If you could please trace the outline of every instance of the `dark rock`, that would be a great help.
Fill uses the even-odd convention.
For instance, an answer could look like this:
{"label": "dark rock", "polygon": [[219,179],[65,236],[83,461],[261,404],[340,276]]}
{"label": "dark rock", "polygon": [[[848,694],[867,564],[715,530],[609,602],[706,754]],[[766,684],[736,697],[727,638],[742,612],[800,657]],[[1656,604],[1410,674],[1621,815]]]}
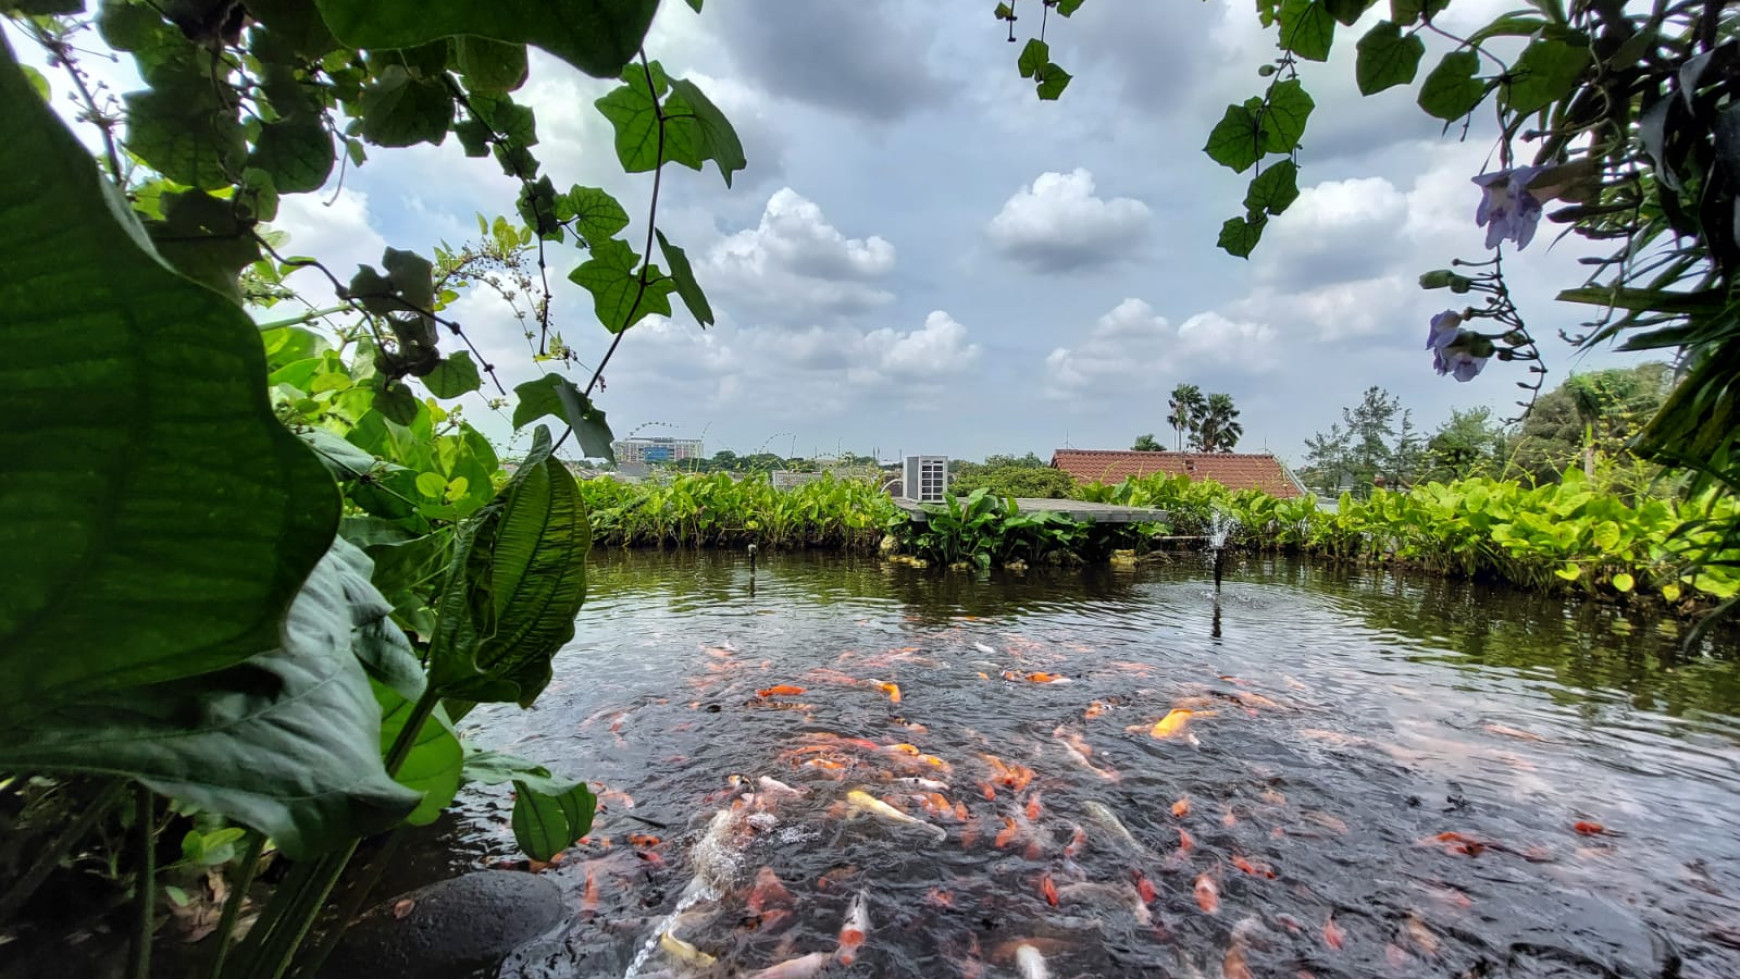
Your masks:
{"label": "dark rock", "polygon": [[369,911],[350,928],[322,974],[330,979],[365,975],[369,979],[443,979],[466,976],[503,960],[511,953],[554,928],[565,917],[561,890],[552,882],[534,874],[508,871],[482,871],[444,881],[389,899]]}

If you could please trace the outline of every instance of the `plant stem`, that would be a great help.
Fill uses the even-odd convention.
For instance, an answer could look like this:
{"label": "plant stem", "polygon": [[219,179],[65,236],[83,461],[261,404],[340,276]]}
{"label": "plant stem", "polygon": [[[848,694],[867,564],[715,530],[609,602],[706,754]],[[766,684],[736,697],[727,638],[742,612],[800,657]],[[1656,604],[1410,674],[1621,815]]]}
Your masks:
{"label": "plant stem", "polygon": [[220,979],[225,962],[232,945],[234,928],[247,893],[253,882],[265,843],[265,835],[256,830],[250,830],[248,834],[248,845],[242,860],[240,877],[232,886],[231,892],[225,903],[217,930],[219,945],[209,974],[211,979]]}
{"label": "plant stem", "polygon": [[142,852],[142,863],[137,884],[138,920],[134,946],[133,979],[149,979],[155,905],[155,818],[153,793],[142,785],[136,787],[136,818]]}
{"label": "plant stem", "polygon": [[317,947],[299,965],[299,973],[312,977],[320,975],[320,971],[341,940],[350,922],[355,919],[392,860],[404,838],[406,825],[402,823],[394,829],[381,849],[370,861],[360,879],[356,880],[337,912],[336,921]]}
{"label": "plant stem", "polygon": [[0,925],[9,920],[23,906],[64,857],[119,800],[127,785],[126,780],[116,779],[108,784],[80,815],[65,827],[46,847],[23,875],[0,899]]}

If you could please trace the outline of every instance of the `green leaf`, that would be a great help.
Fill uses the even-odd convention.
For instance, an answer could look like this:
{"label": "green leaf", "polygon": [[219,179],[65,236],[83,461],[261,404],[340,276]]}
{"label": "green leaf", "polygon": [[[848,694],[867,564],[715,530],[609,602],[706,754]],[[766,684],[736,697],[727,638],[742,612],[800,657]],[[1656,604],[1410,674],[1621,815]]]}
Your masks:
{"label": "green leaf", "polygon": [[1512,65],[1509,75],[1516,80],[1505,86],[1505,103],[1510,110],[1525,114],[1542,109],[1568,96],[1576,87],[1591,57],[1589,48],[1541,38],[1531,43]]}
{"label": "green leaf", "polygon": [[1037,90],[1038,98],[1042,100],[1057,100],[1072,80],[1072,76],[1058,65],[1054,63],[1048,63],[1040,69]]}
{"label": "green leaf", "polygon": [[280,193],[302,193],[317,190],[324,185],[337,158],[333,137],[317,115],[299,113],[282,121],[263,125],[246,165],[264,170],[271,176],[274,188]]}
{"label": "green leaf", "polygon": [[0,662],[0,725],[23,723],[31,713],[104,691],[224,669],[275,645],[284,611],[333,537],[339,512],[335,485],[311,452],[279,424],[266,397],[264,353],[258,328],[234,303],[174,273],[144,246],[144,236],[77,140],[33,91],[0,40],[0,112],[10,135],[0,145],[0,209],[8,218],[0,227],[0,316],[10,345],[0,395],[0,498]]}
{"label": "green leaf", "polygon": [[599,188],[576,185],[556,202],[556,215],[560,221],[574,221],[577,231],[588,243],[596,244],[607,241],[629,224],[629,218],[624,208],[612,195]]}
{"label": "green leaf", "polygon": [[146,221],[145,226],[161,257],[183,274],[221,293],[239,305],[242,297],[237,282],[240,271],[260,259],[261,253],[253,236],[254,222],[238,218],[233,201],[216,198],[199,190],[165,192],[160,198],[161,221]]}
{"label": "green leaf", "polygon": [[439,474],[430,472],[419,473],[416,478],[415,483],[418,490],[423,496],[435,499],[441,499],[445,495],[447,487],[447,480]]}
{"label": "green leaf", "polygon": [[1611,580],[1615,589],[1622,593],[1629,593],[1635,588],[1635,578],[1629,573],[1621,572],[1614,575]]}
{"label": "green leaf", "polygon": [[1562,568],[1555,570],[1555,575],[1567,581],[1575,581],[1581,576],[1582,570],[1580,566],[1575,564],[1570,564]]}
{"label": "green leaf", "polygon": [[1022,78],[1033,78],[1049,60],[1049,44],[1034,37],[1027,42],[1018,58],[1017,66]]}
{"label": "green leaf", "polygon": [[1314,100],[1304,89],[1301,80],[1291,79],[1272,86],[1268,107],[1262,112],[1262,148],[1265,152],[1288,153],[1297,147],[1306,128],[1309,117],[1314,108]]}
{"label": "green leaf", "polygon": [[48,79],[39,71],[30,65],[21,65],[20,67],[31,87],[45,101],[52,101],[52,91]]}
{"label": "green leaf", "polygon": [[1376,0],[1324,0],[1324,5],[1332,17],[1344,26],[1351,26],[1356,23],[1366,10],[1375,5]]}
{"label": "green leaf", "polygon": [[1299,196],[1297,185],[1297,167],[1290,159],[1273,163],[1252,181],[1244,202],[1247,211],[1278,215],[1287,209]]}
{"label": "green leaf", "polygon": [[613,437],[603,412],[595,407],[573,383],[560,375],[549,374],[539,379],[516,386],[515,391],[519,398],[513,417],[513,425],[516,430],[542,417],[552,416],[564,421],[574,429],[586,458],[602,458],[614,463]]}
{"label": "green leaf", "polygon": [[1421,88],[1418,104],[1428,115],[1446,121],[1461,119],[1474,109],[1485,96],[1487,85],[1475,76],[1479,68],[1479,56],[1473,51],[1454,51],[1445,55],[1436,68],[1428,74]]}
{"label": "green leaf", "polygon": [[1391,8],[1390,20],[1402,26],[1410,26],[1420,19],[1423,13],[1428,17],[1433,17],[1448,6],[1450,0],[1390,0]]}
{"label": "green leaf", "polygon": [[1059,0],[1056,8],[1058,13],[1065,18],[1070,17],[1082,4],[1085,0]]}
{"label": "green leaf", "polygon": [[615,146],[619,160],[626,171],[632,173],[645,172],[655,169],[660,162],[659,109],[654,95],[643,85],[630,82],[618,87],[594,102],[597,109],[613,125]]}
{"label": "green leaf", "polygon": [[1210,133],[1203,151],[1217,162],[1238,172],[1242,172],[1255,164],[1260,156],[1258,149],[1258,123],[1255,115],[1248,106],[1229,105],[1223,118]]}
{"label": "green leaf", "polygon": [[508,43],[477,36],[461,36],[454,39],[458,68],[469,93],[503,94],[517,90],[524,84],[528,75],[527,53],[525,44]]}
{"label": "green leaf", "polygon": [[[409,753],[399,767],[395,781],[421,796],[417,806],[405,819],[412,826],[430,825],[453,800],[461,786],[465,752],[446,710],[438,704],[432,714],[425,719]],[[378,684],[373,687],[382,715],[380,750],[383,757],[387,754],[410,719],[415,704],[388,687]]]}
{"label": "green leaf", "polygon": [[377,748],[381,715],[353,646],[358,630],[379,622],[389,609],[368,583],[368,560],[349,544],[337,539],[291,604],[287,618],[270,623],[283,629],[262,651],[229,669],[133,689],[85,696],[76,707],[39,715],[20,727],[16,715],[7,715],[9,729],[0,741],[0,766],[9,771],[76,771],[136,778],[154,791],[185,801],[266,833],[292,858],[299,859],[390,826],[416,805],[416,796],[388,779]]}
{"label": "green leaf", "polygon": [[297,53],[311,60],[317,60],[340,47],[314,5],[302,0],[247,0],[247,13],[274,33],[287,41]]}
{"label": "green leaf", "polygon": [[691,266],[684,251],[678,247],[670,244],[661,231],[655,231],[663,255],[671,270],[670,275],[675,285],[675,290],[689,311],[702,326],[712,325],[715,321],[713,312],[700,286],[694,277]]}
{"label": "green leaf", "polygon": [[702,13],[703,0],[687,0],[692,9],[697,13]]}
{"label": "green leaf", "polygon": [[467,351],[459,351],[449,355],[432,371],[422,377],[424,383],[435,397],[442,399],[455,398],[479,389],[481,385],[481,377],[477,366]]}
{"label": "green leaf", "polygon": [[512,480],[476,518],[458,550],[436,608],[438,625],[429,653],[430,681],[447,698],[474,702],[512,700],[528,707],[550,680],[550,658],[574,635],[574,619],[585,597],[585,559],[590,546],[589,522],[572,473],[552,457],[549,430],[539,425],[530,450]]}
{"label": "green leaf", "polygon": [[388,65],[361,94],[360,134],[369,142],[386,147],[403,147],[425,142],[438,145],[443,141],[454,117],[454,101],[446,86],[437,80],[413,77],[400,65]]}
{"label": "green leaf", "polygon": [[167,178],[183,185],[210,190],[230,186],[233,175],[241,172],[247,153],[246,136],[234,109],[219,102],[209,81],[197,76],[174,85],[125,95],[127,126],[126,147]]}
{"label": "green leaf", "polygon": [[592,293],[598,318],[612,334],[620,333],[650,314],[671,315],[669,295],[676,284],[669,278],[652,279],[649,268],[647,283],[643,286],[637,271],[640,259],[629,245],[619,238],[592,244],[591,258],[573,271],[569,279]]}
{"label": "green leaf", "polygon": [[727,187],[731,186],[733,173],[747,167],[747,161],[739,137],[728,119],[695,84],[686,79],[677,79],[670,83],[674,96],[682,101],[693,115],[693,120],[701,142],[702,156],[715,162]]}
{"label": "green leaf", "polygon": [[1260,239],[1267,218],[1260,215],[1253,221],[1247,216],[1227,220],[1223,225],[1216,244],[1228,253],[1238,257],[1248,257]]}
{"label": "green leaf", "polygon": [[413,48],[443,37],[472,35],[509,43],[534,45],[597,77],[616,76],[640,48],[657,6],[657,0],[496,0],[487,4],[466,0],[316,0],[321,13],[334,34],[347,45],[359,48]]}
{"label": "green leaf", "polygon": [[590,830],[596,807],[597,799],[584,782],[576,783],[558,791],[543,791],[522,780],[514,780],[516,796],[511,822],[516,842],[524,853],[533,859],[547,861],[573,844]]}
{"label": "green leaf", "polygon": [[1283,49],[1290,50],[1300,58],[1313,61],[1326,61],[1333,42],[1335,20],[1324,3],[1313,0],[1283,0],[1280,9],[1280,41]]}
{"label": "green leaf", "polygon": [[1362,95],[1371,95],[1391,87],[1412,82],[1425,51],[1424,42],[1416,35],[1403,36],[1398,25],[1388,21],[1380,21],[1357,43],[1356,80]]}

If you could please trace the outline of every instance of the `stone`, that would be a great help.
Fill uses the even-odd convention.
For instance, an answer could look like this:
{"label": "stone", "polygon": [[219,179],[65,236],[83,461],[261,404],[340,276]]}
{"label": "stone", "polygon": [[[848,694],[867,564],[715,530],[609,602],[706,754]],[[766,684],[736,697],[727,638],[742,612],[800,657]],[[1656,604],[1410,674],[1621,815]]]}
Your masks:
{"label": "stone", "polygon": [[378,979],[458,979],[498,963],[518,949],[554,929],[566,916],[562,893],[554,883],[532,873],[493,870],[473,873],[436,883],[382,902],[353,923],[321,974],[330,978],[361,976]]}
{"label": "stone", "polygon": [[[1603,899],[1566,892],[1544,894],[1538,906],[1520,910],[1507,934],[1510,964],[1518,975],[1539,975],[1539,967],[1550,963],[1585,971],[1588,975],[1629,979],[1677,979],[1682,961],[1670,938],[1622,907]],[[1535,970],[1514,968],[1524,961],[1534,963]]]}

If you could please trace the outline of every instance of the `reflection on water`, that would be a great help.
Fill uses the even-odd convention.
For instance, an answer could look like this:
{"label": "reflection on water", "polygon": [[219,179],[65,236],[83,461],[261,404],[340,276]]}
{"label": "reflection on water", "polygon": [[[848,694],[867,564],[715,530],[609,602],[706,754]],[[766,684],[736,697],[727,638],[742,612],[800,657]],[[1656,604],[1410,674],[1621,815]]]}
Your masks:
{"label": "reflection on water", "polygon": [[[1229,566],[1217,637],[1209,567],[1189,555],[1161,568],[1048,570],[984,579],[886,566],[869,559],[762,556],[752,596],[747,563],[732,556],[599,553],[577,641],[558,660],[555,681],[534,710],[480,711],[467,720],[476,737],[606,787],[594,836],[545,873],[568,891],[576,914],[563,932],[503,968],[508,976],[621,976],[700,871],[718,891],[676,919],[675,934],[718,963],[701,967],[675,947],[654,951],[640,975],[740,975],[793,959],[792,974],[921,977],[1029,975],[1041,959],[1052,976],[1615,976],[1660,974],[1678,958],[1684,977],[1740,976],[1740,669],[1727,638],[1701,656],[1682,657],[1673,625],[1458,583],[1332,572],[1283,562]],[[505,798],[473,795],[431,861],[473,865],[512,859]],[[850,903],[861,893],[871,927],[853,966],[832,959]],[[857,787],[928,828],[847,803]],[[741,805],[763,775],[800,790],[801,798],[765,790]]]}

